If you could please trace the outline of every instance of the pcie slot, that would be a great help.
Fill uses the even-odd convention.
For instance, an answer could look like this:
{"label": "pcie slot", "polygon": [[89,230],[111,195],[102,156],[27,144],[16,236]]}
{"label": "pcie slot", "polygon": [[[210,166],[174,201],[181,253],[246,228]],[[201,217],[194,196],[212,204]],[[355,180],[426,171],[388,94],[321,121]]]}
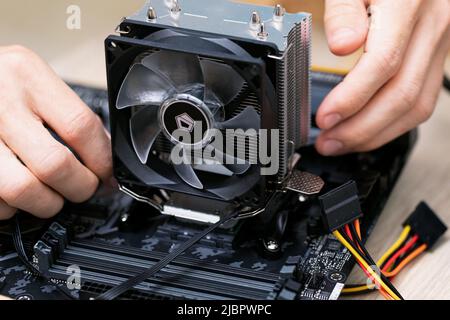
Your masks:
{"label": "pcie slot", "polygon": [[[271,283],[277,282],[279,279],[279,275],[262,271],[256,271],[228,266],[222,264],[219,266],[215,263],[184,257],[180,257],[170,264],[173,265],[177,265],[192,268],[194,267],[198,270],[203,270],[222,273],[242,277],[249,279],[253,279],[259,282],[264,281]],[[78,241],[72,241],[69,248],[76,247],[90,249],[99,253],[106,252],[123,256],[132,256],[139,258],[158,261],[163,258],[164,258],[165,254],[159,252],[147,251],[140,249],[120,246],[116,246],[102,242],[94,241],[76,240]]]}

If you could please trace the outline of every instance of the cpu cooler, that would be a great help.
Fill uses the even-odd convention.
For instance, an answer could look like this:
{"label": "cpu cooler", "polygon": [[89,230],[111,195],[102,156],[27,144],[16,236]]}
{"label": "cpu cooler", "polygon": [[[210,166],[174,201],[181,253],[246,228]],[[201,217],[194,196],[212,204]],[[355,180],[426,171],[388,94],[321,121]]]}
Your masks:
{"label": "cpu cooler", "polygon": [[[302,13],[289,14],[280,6],[273,8],[234,3],[223,0],[216,1],[213,6],[206,0],[153,0],[135,15],[124,19],[117,28],[118,36],[109,36],[106,41],[106,55],[114,164],[114,172],[122,190],[140,201],[147,202],[163,213],[204,222],[213,222],[229,210],[242,210],[242,217],[255,216],[265,211],[274,195],[286,189],[286,182],[291,179],[295,150],[307,143],[310,120],[309,68],[310,64],[310,15]],[[271,163],[261,161],[261,149],[267,150]],[[175,154],[183,161],[174,161]],[[266,169],[275,166],[276,172]]]}

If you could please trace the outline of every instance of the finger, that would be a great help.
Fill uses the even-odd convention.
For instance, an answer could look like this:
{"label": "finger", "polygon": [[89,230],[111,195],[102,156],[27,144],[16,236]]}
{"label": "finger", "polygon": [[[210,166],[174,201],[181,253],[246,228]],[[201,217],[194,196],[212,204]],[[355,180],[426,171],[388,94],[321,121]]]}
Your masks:
{"label": "finger", "polygon": [[[38,179],[59,193],[72,202],[81,202],[90,198],[95,191],[98,185],[98,178],[89,169],[82,165],[70,151],[69,149],[62,145],[52,137],[48,130],[36,119],[32,117],[29,113],[21,111],[18,107],[11,116],[3,117],[1,125],[0,136],[11,149]],[[16,119],[21,119],[20,126]]]}
{"label": "finger", "polygon": [[414,108],[409,111],[401,118],[387,127],[378,135],[369,141],[354,148],[354,151],[362,152],[376,149],[388,142],[404,134],[414,128],[419,124],[424,122],[429,119],[436,105],[441,87],[443,76],[443,65],[445,64],[446,54],[445,54],[450,46],[450,33],[448,36],[447,47],[440,50],[431,67],[427,78],[425,84]]}
{"label": "finger", "polygon": [[[429,91],[423,94],[415,107],[411,110],[403,117],[391,125],[378,136],[364,144],[358,146],[354,148],[354,152],[363,152],[373,150],[378,148],[413,129],[419,124],[425,122],[432,114],[436,103],[435,99],[438,95],[442,81],[443,72],[439,71],[441,75],[434,76],[434,79],[429,81],[429,86],[426,87]],[[430,101],[429,96],[433,96],[433,101]],[[442,70],[442,64],[440,69]]]}
{"label": "finger", "polygon": [[3,220],[7,220],[11,219],[14,215],[16,211],[16,209],[11,207],[7,205],[8,204],[1,199],[0,200],[0,221]]}
{"label": "finger", "polygon": [[431,64],[434,59],[434,52],[441,42],[444,32],[445,24],[441,24],[441,30],[430,34],[429,29],[438,27],[433,19],[425,16],[419,23],[413,36],[402,67],[397,75],[379,91],[363,110],[334,128],[322,134],[317,141],[318,152],[329,155],[346,153],[354,149],[354,147],[365,143],[382,132],[386,128],[414,107],[421,92]]}
{"label": "finger", "polygon": [[[105,181],[109,181],[112,175],[112,161],[110,140],[104,129],[103,125],[99,117],[83,103],[79,97],[62,81],[58,77],[47,64],[43,63],[40,59],[28,59],[34,61],[33,65],[28,68],[41,75],[30,91],[32,105],[35,113],[65,141],[78,155],[86,166],[99,177]],[[49,83],[51,84],[53,90],[49,90]]]}
{"label": "finger", "polygon": [[362,47],[366,39],[368,31],[368,16],[366,6],[362,0],[327,0],[325,4],[324,24],[330,50],[335,54],[340,55],[346,55],[351,53]]}
{"label": "finger", "polygon": [[0,196],[2,202],[6,204],[6,208],[17,208],[42,218],[49,218],[60,211],[64,202],[62,198],[55,192],[46,186],[35,177],[16,157],[7,147],[4,143],[0,141]]}
{"label": "finger", "polygon": [[346,77],[324,100],[318,111],[316,120],[319,127],[326,130],[331,128],[361,110],[379,89],[390,79],[395,75],[400,67],[416,22],[418,7],[418,1],[402,0],[395,1],[387,0],[376,1],[377,7],[377,27],[371,28],[367,40],[365,52],[354,68]]}

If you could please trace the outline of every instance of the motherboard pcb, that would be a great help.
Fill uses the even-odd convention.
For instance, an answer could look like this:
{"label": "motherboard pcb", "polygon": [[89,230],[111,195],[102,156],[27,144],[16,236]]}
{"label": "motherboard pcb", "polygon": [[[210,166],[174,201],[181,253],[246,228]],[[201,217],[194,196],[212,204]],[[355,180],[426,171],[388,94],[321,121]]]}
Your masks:
{"label": "motherboard pcb", "polygon": [[[150,267],[201,231],[206,226],[167,216],[163,216],[147,205],[136,202],[123,193],[104,194],[100,191],[94,198],[83,204],[67,204],[58,216],[48,221],[38,220],[25,213],[19,214],[25,250],[34,266],[47,276],[47,280],[38,277],[27,269],[15,252],[12,241],[14,221],[0,222],[0,294],[15,299],[65,299],[55,285],[59,285],[75,299],[90,299]],[[234,299],[279,300],[337,300],[354,265],[353,257],[334,237],[325,231],[321,221],[321,212],[317,199],[287,199],[278,221],[267,222],[274,225],[283,224],[283,233],[279,235],[277,254],[270,255],[263,249],[264,243],[256,234],[257,219],[251,218],[217,230],[207,236],[155,275],[121,296],[120,299],[198,299],[229,300]],[[361,230],[367,237],[381,212],[402,169],[415,140],[415,133],[409,133],[379,150],[370,153],[349,155],[337,158],[320,157],[311,145],[299,151],[302,157],[297,168],[320,176],[325,182],[324,193],[351,180],[356,180],[364,213]],[[77,86],[72,87],[108,126],[107,99],[105,91]],[[340,80],[318,74],[313,80],[313,92],[321,91],[324,96],[334,85],[323,82]],[[73,283],[74,273],[79,275],[79,283]]]}

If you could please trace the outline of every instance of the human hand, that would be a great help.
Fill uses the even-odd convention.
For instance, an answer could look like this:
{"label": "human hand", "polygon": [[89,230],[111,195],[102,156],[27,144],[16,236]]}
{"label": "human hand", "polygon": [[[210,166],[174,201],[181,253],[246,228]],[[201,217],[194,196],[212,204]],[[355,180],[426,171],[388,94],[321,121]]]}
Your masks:
{"label": "human hand", "polygon": [[[52,70],[47,64],[31,51],[19,46],[0,47],[0,220],[11,218],[18,208],[42,218],[47,218],[59,212],[62,207],[65,198],[73,202],[87,201],[95,192],[101,179],[109,183],[112,172],[110,139],[100,120]],[[45,126],[51,128],[80,157],[80,162],[69,149],[53,138]]]}
{"label": "human hand", "polygon": [[[450,0],[326,0],[325,24],[329,46],[332,52],[338,55],[346,55],[354,52],[364,45],[364,54],[342,83],[335,88],[324,100],[318,111],[316,122],[323,131],[316,142],[316,148],[323,155],[339,155],[351,152],[362,152],[375,149],[414,128],[429,118],[434,110],[442,83],[445,60],[450,48]],[[367,11],[368,5],[372,14],[370,26]]]}

